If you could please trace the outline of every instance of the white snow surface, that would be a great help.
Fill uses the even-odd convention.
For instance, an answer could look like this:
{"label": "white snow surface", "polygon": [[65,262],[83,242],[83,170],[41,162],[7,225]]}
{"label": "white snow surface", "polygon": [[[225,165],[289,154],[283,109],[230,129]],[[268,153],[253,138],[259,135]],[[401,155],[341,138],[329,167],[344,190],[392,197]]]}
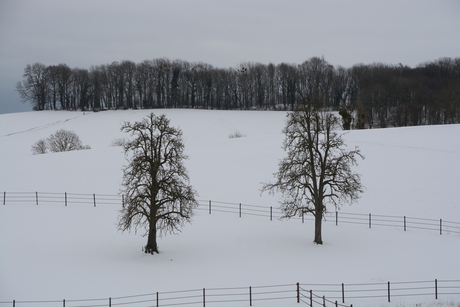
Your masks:
{"label": "white snow surface", "polygon": [[[160,255],[146,255],[141,250],[146,241],[142,231],[137,233],[118,232],[116,225],[120,206],[80,204],[66,207],[62,204],[9,203],[0,206],[0,302],[22,301],[103,298],[192,289],[293,284],[341,284],[444,280],[460,280],[460,235],[420,229],[404,230],[400,227],[370,227],[360,224],[336,224],[329,220],[323,224],[323,246],[313,244],[313,221],[281,220],[217,212],[197,211],[191,224],[187,224],[178,235],[163,236],[159,241]],[[53,111],[18,113],[0,115],[0,192],[32,192],[117,194],[121,187],[123,165],[127,164],[122,148],[110,146],[113,139],[129,136],[119,131],[122,121],[140,121],[152,110],[129,110],[125,111],[81,112]],[[366,190],[357,203],[341,207],[339,212],[413,217],[460,222],[460,125],[447,125],[351,131],[344,136],[349,149],[358,145],[365,157],[355,169],[360,174]],[[172,110],[153,110],[154,114],[166,114],[172,124],[183,131],[186,154],[190,157],[185,162],[192,184],[205,208],[208,200],[278,208],[281,195],[259,194],[263,182],[273,181],[279,160],[285,155],[282,147],[286,112],[256,111]],[[33,155],[30,146],[61,128],[76,132],[89,150]],[[433,304],[434,296],[394,298],[389,305],[384,297],[366,301],[367,306],[413,306],[417,303]],[[252,306],[299,306],[293,301],[258,301]],[[447,296],[437,301],[457,306],[460,302],[460,290],[458,295]],[[243,138],[229,138],[236,130],[244,134]],[[364,306],[362,301],[348,301],[356,306]],[[222,306],[249,306],[246,302]]]}

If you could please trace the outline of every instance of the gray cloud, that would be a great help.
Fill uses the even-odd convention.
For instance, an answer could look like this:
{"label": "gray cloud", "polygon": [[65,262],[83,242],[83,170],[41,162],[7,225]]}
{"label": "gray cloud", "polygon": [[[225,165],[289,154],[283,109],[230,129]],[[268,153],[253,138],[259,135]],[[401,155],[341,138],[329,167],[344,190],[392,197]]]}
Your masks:
{"label": "gray cloud", "polygon": [[0,113],[5,113],[6,105],[19,105],[19,97],[14,94],[14,86],[21,78],[25,65],[40,62],[47,65],[65,63],[72,67],[88,68],[92,65],[104,64],[125,59],[137,62],[160,57],[205,62],[218,67],[234,67],[244,60],[265,63],[300,63],[314,56],[324,56],[330,64],[348,67],[358,63],[382,62],[415,66],[422,62],[446,56],[451,57],[460,56],[460,41],[457,33],[460,28],[460,2],[453,0],[389,0],[383,1],[359,0],[324,0],[320,1],[300,0],[275,1],[271,0],[158,0],[152,1],[132,0],[128,1],[114,0],[108,1],[80,0],[76,1],[48,0],[3,0],[0,5]]}

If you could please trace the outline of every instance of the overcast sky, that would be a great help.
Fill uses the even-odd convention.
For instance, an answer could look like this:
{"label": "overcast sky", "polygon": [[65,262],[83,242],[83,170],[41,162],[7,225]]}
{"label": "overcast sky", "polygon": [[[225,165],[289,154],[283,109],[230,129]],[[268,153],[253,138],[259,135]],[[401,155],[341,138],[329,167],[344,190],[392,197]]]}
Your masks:
{"label": "overcast sky", "polygon": [[314,56],[323,56],[331,65],[349,67],[359,63],[381,62],[391,64],[401,63],[413,67],[421,63],[443,57],[460,57],[460,0],[386,0],[382,1],[362,0],[183,0],[22,0],[0,0],[0,113],[17,112],[31,109],[30,104],[22,104],[14,85],[21,80],[25,65],[37,62],[49,65],[64,63],[72,67],[88,68],[92,65],[108,64],[114,61],[129,60],[136,62],[157,58],[179,59],[191,62],[199,61],[223,68],[234,67],[242,62],[279,63],[283,62],[299,64]]}

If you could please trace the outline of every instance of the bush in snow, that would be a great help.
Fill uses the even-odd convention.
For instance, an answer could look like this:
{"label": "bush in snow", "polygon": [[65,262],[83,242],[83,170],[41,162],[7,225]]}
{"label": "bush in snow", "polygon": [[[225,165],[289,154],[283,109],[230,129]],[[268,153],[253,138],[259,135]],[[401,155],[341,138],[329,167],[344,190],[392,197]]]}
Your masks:
{"label": "bush in snow", "polygon": [[245,137],[245,135],[244,135],[239,131],[235,131],[234,133],[229,135],[229,138],[238,138]]}
{"label": "bush in snow", "polygon": [[74,132],[62,129],[60,129],[53,134],[48,138],[46,140],[42,139],[35,143],[32,147],[32,152],[35,154],[42,154],[46,153],[48,149],[52,152],[60,152],[78,150],[86,149],[90,149],[90,145],[83,146],[81,141],[79,137]]}
{"label": "bush in snow", "polygon": [[76,150],[87,149],[91,148],[88,146],[83,146],[81,141],[79,137],[74,132],[62,129],[60,129],[54,134],[50,136],[47,140],[48,145],[49,149],[53,152],[60,152]]}
{"label": "bush in snow", "polygon": [[45,139],[41,139],[38,141],[33,145],[32,146],[32,150],[33,154],[43,154],[47,153],[48,147],[47,148],[47,143]]}

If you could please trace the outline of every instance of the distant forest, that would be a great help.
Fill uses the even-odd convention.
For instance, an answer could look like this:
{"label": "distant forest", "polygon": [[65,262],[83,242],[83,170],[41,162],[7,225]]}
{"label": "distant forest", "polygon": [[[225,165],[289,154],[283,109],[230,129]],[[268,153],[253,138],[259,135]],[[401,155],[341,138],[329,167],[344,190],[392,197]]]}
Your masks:
{"label": "distant forest", "polygon": [[460,58],[444,58],[420,64],[413,68],[401,64],[395,65],[376,63],[367,65],[357,64],[350,68],[335,67],[322,58],[314,57],[299,65],[283,63],[279,64],[242,63],[233,68],[217,68],[205,63],[190,63],[186,61],[161,58],[135,63],[128,60],[90,67],[90,69],[72,68],[65,64],[47,66],[40,63],[25,66],[23,80],[17,83],[16,89],[23,100],[31,102],[35,110],[89,110],[183,108],[233,110],[294,110],[300,96],[322,101],[324,108],[340,112],[348,129],[460,123]]}

